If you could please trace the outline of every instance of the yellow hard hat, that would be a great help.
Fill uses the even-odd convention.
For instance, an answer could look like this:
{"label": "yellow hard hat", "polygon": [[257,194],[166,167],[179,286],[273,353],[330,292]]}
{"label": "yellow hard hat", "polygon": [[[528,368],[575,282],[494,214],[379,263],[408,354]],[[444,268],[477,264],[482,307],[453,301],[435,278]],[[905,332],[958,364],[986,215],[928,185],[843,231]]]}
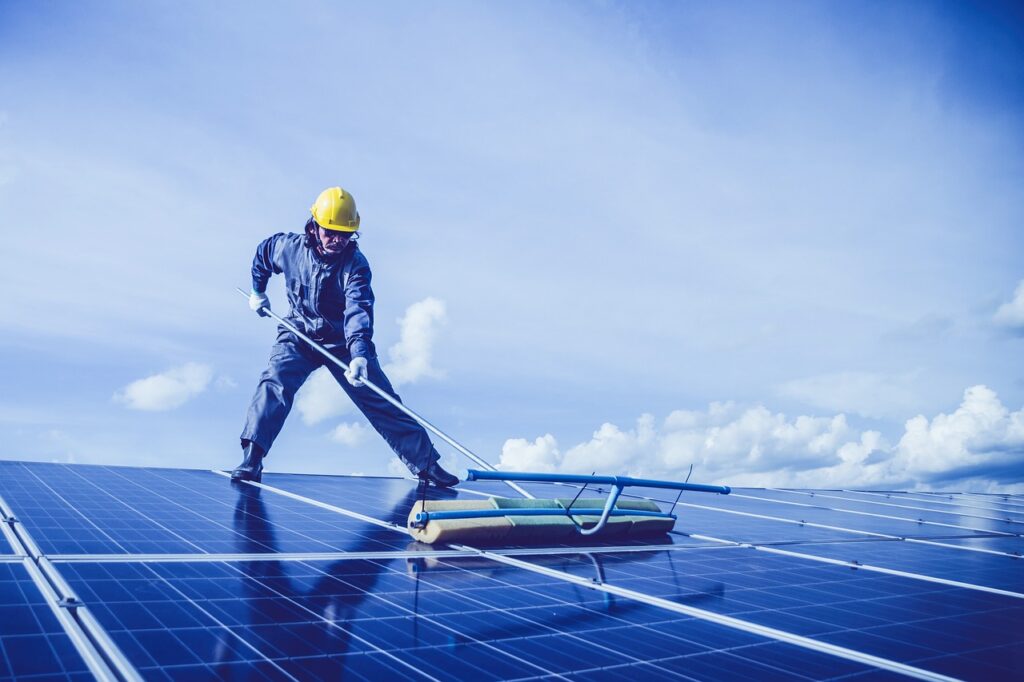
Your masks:
{"label": "yellow hard hat", "polygon": [[354,232],[359,229],[360,219],[353,196],[340,187],[332,187],[321,192],[311,208],[312,215],[317,224],[325,229],[346,232]]}

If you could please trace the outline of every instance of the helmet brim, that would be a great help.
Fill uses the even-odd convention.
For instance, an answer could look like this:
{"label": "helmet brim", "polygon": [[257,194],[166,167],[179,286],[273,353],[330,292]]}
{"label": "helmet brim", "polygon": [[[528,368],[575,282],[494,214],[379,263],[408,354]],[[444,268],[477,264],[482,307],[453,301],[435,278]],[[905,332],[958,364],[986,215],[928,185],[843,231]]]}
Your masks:
{"label": "helmet brim", "polygon": [[315,215],[312,220],[315,226],[320,227],[326,230],[349,233],[353,233],[359,230],[359,225],[354,226],[330,225],[325,225],[316,220]]}

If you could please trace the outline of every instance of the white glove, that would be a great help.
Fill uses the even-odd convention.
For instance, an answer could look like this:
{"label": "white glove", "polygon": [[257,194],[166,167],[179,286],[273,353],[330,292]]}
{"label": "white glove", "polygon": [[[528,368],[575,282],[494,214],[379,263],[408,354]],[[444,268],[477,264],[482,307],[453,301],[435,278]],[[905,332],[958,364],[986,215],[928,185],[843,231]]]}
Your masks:
{"label": "white glove", "polygon": [[364,385],[361,379],[366,379],[368,375],[367,369],[368,363],[365,357],[353,357],[349,364],[349,369],[346,371],[345,376],[349,383],[355,387],[360,387]]}
{"label": "white glove", "polygon": [[265,307],[268,311],[271,308],[269,298],[265,292],[257,292],[252,289],[249,299],[249,307],[260,315],[265,317],[268,315],[260,309]]}

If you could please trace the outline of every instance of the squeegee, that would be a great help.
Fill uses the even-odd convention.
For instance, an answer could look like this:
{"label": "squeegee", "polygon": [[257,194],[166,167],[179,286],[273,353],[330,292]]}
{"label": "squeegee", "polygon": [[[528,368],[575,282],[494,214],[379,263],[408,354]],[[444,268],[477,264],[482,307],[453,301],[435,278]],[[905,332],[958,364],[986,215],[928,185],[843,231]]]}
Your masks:
{"label": "squeegee", "polygon": [[481,500],[419,500],[408,516],[408,530],[417,541],[429,543],[528,544],[569,543],[590,537],[597,539],[632,539],[663,535],[672,529],[677,517],[671,511],[665,512],[653,501],[646,499],[621,500],[620,496],[627,486],[687,491],[730,494],[730,487],[627,477],[487,471],[469,469],[466,481],[537,482],[541,483],[582,484],[581,493],[590,485],[609,486],[606,498],[566,498],[544,499],[492,498]]}

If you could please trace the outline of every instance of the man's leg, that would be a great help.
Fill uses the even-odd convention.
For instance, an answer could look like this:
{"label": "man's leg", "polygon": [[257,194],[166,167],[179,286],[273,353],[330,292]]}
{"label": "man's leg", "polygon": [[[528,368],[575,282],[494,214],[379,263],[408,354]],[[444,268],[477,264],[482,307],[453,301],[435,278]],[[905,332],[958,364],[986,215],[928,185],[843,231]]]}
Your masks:
{"label": "man's leg", "polygon": [[[439,468],[436,464],[440,456],[434,447],[425,429],[417,422],[366,386],[352,387],[345,378],[343,370],[328,362],[327,367],[350,398],[413,474],[418,475]],[[369,359],[367,368],[369,380],[400,402],[402,402],[383,372],[377,359]],[[447,485],[453,485],[458,479],[451,477]],[[343,361],[348,362],[348,357],[342,357]]]}
{"label": "man's leg", "polygon": [[241,434],[241,441],[244,452],[243,462],[233,473],[233,480],[260,480],[262,468],[262,459],[269,450],[280,431],[292,406],[296,392],[319,363],[308,350],[301,347],[301,342],[287,331],[278,336],[278,342],[274,345],[267,367],[262,374],[248,409],[245,425]]}

